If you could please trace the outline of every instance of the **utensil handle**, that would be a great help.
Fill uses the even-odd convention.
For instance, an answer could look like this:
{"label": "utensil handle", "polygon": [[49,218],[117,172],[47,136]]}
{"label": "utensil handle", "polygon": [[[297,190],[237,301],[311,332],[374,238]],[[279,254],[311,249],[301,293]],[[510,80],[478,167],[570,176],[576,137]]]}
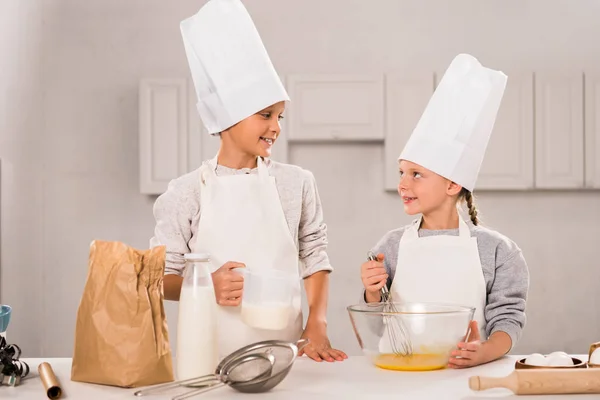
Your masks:
{"label": "utensil handle", "polygon": [[513,393],[521,395],[538,394],[600,394],[600,370],[590,369],[557,370],[545,369],[540,369],[538,370],[515,370],[508,376],[500,378],[490,377],[471,377],[469,380],[469,386],[474,390],[483,390],[493,388],[501,387],[510,389]]}
{"label": "utensil handle", "polygon": [[203,376],[177,381],[172,382],[152,387],[145,389],[139,390],[134,393],[135,396],[140,397],[148,394],[165,390],[171,388],[179,387],[179,386],[187,384],[201,384],[207,382],[214,381],[218,381],[214,375],[205,375]]}
{"label": "utensil handle", "polygon": [[[386,302],[390,301],[390,293],[387,287],[387,285],[385,285],[380,289],[381,295],[381,302]],[[369,251],[367,254],[367,259],[370,261],[378,261],[377,257],[373,252]]]}
{"label": "utensil handle", "polygon": [[391,300],[391,295],[387,287],[387,285],[383,285],[380,291],[381,293],[381,302],[387,303],[388,302]]}
{"label": "utensil handle", "polygon": [[172,397],[172,400],[181,400],[189,398],[197,395],[203,393],[219,388],[225,385],[226,384],[221,382],[210,386],[206,388],[197,389],[183,394]]}
{"label": "utensil handle", "polygon": [[495,388],[506,388],[510,390],[516,394],[518,390],[518,381],[516,377],[513,373],[505,377],[491,377],[471,376],[469,379],[469,385],[470,389],[476,391],[480,391]]}
{"label": "utensil handle", "polygon": [[518,394],[577,394],[590,393],[600,394],[600,370],[591,369],[553,370],[521,370],[517,371],[518,381]]}

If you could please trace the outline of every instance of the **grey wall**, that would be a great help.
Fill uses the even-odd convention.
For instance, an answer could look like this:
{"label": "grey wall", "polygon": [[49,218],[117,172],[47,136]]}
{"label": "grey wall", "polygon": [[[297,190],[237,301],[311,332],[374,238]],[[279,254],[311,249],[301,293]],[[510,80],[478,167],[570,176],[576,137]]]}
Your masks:
{"label": "grey wall", "polygon": [[[30,356],[71,356],[75,317],[86,276],[89,242],[94,239],[120,240],[145,249],[153,231],[152,198],[138,194],[138,81],[144,77],[189,77],[177,23],[198,10],[202,1],[114,0],[3,0],[0,4],[0,161],[2,165],[2,246],[0,300],[16,309],[8,335]],[[600,4],[594,0],[582,1],[427,2],[390,0],[268,1],[246,2],[280,73],[338,73],[394,71],[411,63],[442,69],[457,52],[470,52],[500,68],[517,65],[527,68],[546,66],[600,69],[600,26],[597,22]],[[549,191],[543,192],[479,192],[478,201],[485,223],[514,239],[522,248],[529,263],[532,282],[528,307],[529,325],[515,353],[554,350],[584,353],[591,342],[600,340],[598,244],[600,236],[600,192]],[[344,308],[357,300],[361,285],[358,270],[367,249],[388,230],[408,222],[396,194],[383,192],[383,148],[381,144],[291,144],[289,160],[315,172],[330,233],[330,255],[336,271],[332,277],[329,320],[331,342],[352,354],[360,353]],[[216,143],[205,136],[203,157],[211,157]]]}

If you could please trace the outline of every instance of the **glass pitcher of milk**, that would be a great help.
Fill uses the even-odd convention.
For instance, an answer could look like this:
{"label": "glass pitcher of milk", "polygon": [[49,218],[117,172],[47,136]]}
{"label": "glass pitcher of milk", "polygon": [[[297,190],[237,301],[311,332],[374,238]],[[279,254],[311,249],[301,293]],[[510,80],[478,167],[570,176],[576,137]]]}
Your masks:
{"label": "glass pitcher of milk", "polygon": [[244,275],[244,285],[241,308],[241,319],[249,326],[260,329],[275,330],[282,330],[293,322],[293,287],[297,277],[285,272],[270,269],[260,270],[253,270],[241,268],[235,271]]}
{"label": "glass pitcher of milk", "polygon": [[180,295],[177,331],[176,372],[178,381],[214,373],[218,363],[217,312],[217,307],[211,272],[210,256],[206,254],[186,254],[182,286]]}

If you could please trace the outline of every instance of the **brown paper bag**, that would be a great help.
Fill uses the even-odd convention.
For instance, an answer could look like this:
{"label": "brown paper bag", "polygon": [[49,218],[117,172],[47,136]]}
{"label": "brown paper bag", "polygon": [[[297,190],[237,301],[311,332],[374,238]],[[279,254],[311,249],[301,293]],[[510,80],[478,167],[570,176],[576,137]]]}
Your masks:
{"label": "brown paper bag", "polygon": [[126,387],[137,387],[173,381],[173,369],[166,317],[163,305],[163,292],[162,288],[166,249],[164,245],[148,250],[137,250],[119,242],[94,241],[91,245],[87,280],[77,314],[74,354],[72,364],[71,379],[75,381]]}

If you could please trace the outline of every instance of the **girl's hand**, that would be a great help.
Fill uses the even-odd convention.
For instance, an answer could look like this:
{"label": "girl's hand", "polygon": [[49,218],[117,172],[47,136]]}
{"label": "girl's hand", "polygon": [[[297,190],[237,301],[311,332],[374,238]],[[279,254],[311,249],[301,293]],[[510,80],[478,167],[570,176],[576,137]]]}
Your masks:
{"label": "girl's hand", "polygon": [[369,302],[382,300],[381,299],[380,289],[387,283],[388,275],[383,265],[384,255],[378,253],[376,262],[371,260],[366,262],[361,265],[361,279],[366,292],[367,298]]}
{"label": "girl's hand", "polygon": [[302,339],[309,338],[309,343],[299,351],[298,356],[302,356],[304,354],[315,361],[320,362],[324,360],[330,362],[347,360],[347,356],[344,352],[332,348],[326,333],[326,328],[324,324],[314,324],[308,323],[301,337]]}
{"label": "girl's hand", "polygon": [[216,300],[219,305],[226,306],[237,306],[241,303],[241,299],[243,291],[243,287],[244,279],[242,275],[233,271],[236,268],[245,268],[244,264],[236,262],[227,262],[212,274],[212,277]]}
{"label": "girl's hand", "polygon": [[480,335],[477,322],[474,320],[470,322],[470,332],[469,336],[465,342],[458,342],[458,350],[452,351],[448,366],[450,368],[467,368],[482,364],[487,362],[484,352],[483,344],[480,339]]}

